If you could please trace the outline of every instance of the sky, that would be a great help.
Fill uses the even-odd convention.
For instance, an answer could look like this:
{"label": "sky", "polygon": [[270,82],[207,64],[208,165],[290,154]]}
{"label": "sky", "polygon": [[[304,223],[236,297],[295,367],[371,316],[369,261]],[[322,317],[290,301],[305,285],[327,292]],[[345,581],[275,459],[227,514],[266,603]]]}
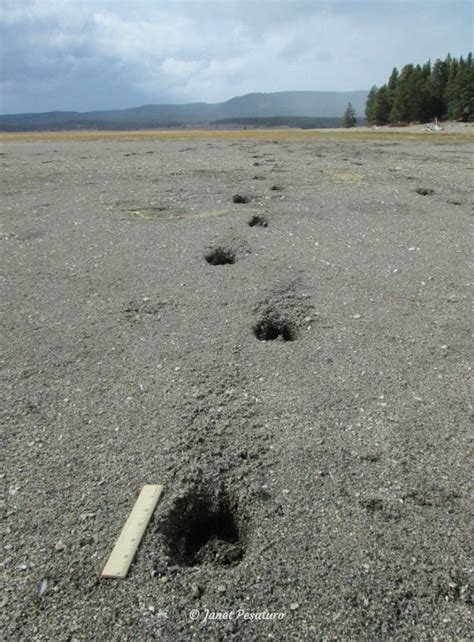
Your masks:
{"label": "sky", "polygon": [[221,0],[212,2],[196,0],[0,0],[0,114],[62,110],[87,111],[163,103],[218,102],[254,91],[319,90],[344,91],[365,90],[385,82],[393,67],[443,58],[449,53],[455,56],[465,55],[473,49],[473,2],[461,0],[420,0],[328,1]]}

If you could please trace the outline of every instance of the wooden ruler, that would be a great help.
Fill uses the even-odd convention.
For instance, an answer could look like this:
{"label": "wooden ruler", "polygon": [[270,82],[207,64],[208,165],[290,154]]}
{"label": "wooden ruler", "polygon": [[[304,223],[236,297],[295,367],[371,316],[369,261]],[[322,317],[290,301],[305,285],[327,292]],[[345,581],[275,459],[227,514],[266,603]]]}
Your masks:
{"label": "wooden ruler", "polygon": [[131,563],[153,512],[159,499],[163,489],[163,485],[144,485],[136,502],[123,528],[111,554],[102,572],[101,577],[122,579],[126,577]]}

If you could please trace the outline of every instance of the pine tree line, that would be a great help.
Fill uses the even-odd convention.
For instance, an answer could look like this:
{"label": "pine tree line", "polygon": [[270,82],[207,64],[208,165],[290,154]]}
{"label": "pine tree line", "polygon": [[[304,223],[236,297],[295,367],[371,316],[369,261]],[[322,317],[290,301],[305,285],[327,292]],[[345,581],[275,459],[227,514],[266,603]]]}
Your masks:
{"label": "pine tree line", "polygon": [[413,122],[427,122],[435,118],[468,121],[474,121],[474,62],[471,51],[466,58],[461,57],[457,59],[448,54],[445,61],[438,59],[432,64],[430,60],[424,66],[409,64],[404,66],[400,72],[394,68],[387,83],[380,87],[373,86],[368,95],[365,112],[369,125],[402,124]]}

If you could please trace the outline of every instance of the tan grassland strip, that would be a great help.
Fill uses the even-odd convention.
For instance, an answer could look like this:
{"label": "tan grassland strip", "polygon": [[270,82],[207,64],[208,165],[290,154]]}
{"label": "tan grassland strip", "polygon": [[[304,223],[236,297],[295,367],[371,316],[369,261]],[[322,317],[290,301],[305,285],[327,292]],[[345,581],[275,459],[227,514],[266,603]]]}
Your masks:
{"label": "tan grassland strip", "polygon": [[155,130],[133,131],[85,131],[0,133],[0,142],[15,141],[75,141],[114,140],[119,141],[165,139],[251,139],[268,140],[307,139],[330,139],[357,140],[394,139],[418,142],[433,141],[442,142],[472,142],[474,138],[474,127],[464,132],[423,132],[383,130],[295,130],[219,130]]}

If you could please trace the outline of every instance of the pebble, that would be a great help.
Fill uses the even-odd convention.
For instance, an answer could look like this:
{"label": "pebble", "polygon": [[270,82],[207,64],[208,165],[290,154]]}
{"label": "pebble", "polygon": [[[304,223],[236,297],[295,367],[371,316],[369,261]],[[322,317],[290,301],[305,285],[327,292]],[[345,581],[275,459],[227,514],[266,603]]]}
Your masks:
{"label": "pebble", "polygon": [[47,579],[43,579],[40,585],[38,593],[38,597],[40,597],[41,598],[46,591],[48,586],[48,582]]}
{"label": "pebble", "polygon": [[290,605],[290,610],[294,610],[293,611],[298,609],[299,608],[299,604],[295,602],[291,604]]}
{"label": "pebble", "polygon": [[63,540],[59,540],[55,545],[54,547],[57,552],[60,552],[66,549],[65,544],[61,541]]}
{"label": "pebble", "polygon": [[80,514],[80,520],[83,521],[87,519],[91,518],[95,516],[95,513],[93,512],[85,512]]}
{"label": "pebble", "polygon": [[226,587],[224,585],[220,585],[217,587],[217,591],[220,593],[225,593],[226,591]]}

